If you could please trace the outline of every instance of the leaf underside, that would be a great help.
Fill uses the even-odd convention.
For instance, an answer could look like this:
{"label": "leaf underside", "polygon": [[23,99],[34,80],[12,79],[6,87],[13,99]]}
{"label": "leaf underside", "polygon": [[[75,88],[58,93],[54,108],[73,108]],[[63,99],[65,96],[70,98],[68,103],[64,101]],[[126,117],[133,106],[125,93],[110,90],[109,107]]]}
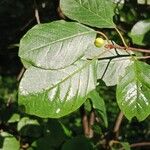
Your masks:
{"label": "leaf underside", "polygon": [[85,102],[86,98],[85,98],[88,93],[92,90],[95,89],[96,81],[95,63],[81,69],[85,61],[80,61],[80,64],[79,62],[64,69],[60,70],[45,70],[33,67],[29,68],[24,75],[23,79],[21,81],[19,88],[19,101],[20,105],[24,105],[27,113],[37,115],[41,117],[45,117],[56,118],[66,115],[74,111],[78,108]]}
{"label": "leaf underside", "polygon": [[89,44],[94,43],[95,38],[97,33],[93,30],[89,28],[78,23],[72,22],[68,22],[61,20],[59,21],[55,21],[51,23],[42,24],[34,26],[33,28],[29,30],[21,40],[20,45],[19,52],[19,56],[21,57],[23,64],[27,67],[31,65],[41,68],[46,69],[61,69],[66,67],[72,64],[83,56],[85,51],[87,48]]}

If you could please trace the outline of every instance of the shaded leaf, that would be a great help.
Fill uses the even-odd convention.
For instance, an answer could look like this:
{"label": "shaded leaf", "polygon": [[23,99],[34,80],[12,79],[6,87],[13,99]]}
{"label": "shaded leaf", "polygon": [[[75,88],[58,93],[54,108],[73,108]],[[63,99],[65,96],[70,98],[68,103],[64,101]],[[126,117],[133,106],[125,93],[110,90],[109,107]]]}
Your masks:
{"label": "shaded leaf", "polygon": [[73,138],[67,141],[63,146],[61,150],[75,150],[79,149],[86,150],[94,150],[93,146],[92,145],[89,141],[89,140],[84,137],[77,137]]}
{"label": "shaded leaf", "polygon": [[91,101],[88,99],[87,99],[84,104],[84,109],[89,112],[93,109],[92,108]]}
{"label": "shaded leaf", "polygon": [[125,150],[130,150],[131,149],[129,143],[127,142],[122,142],[120,143],[124,149]]}
{"label": "shaded leaf", "polygon": [[60,20],[62,21],[55,21],[51,23],[42,24],[34,26],[34,27],[27,32],[21,40],[20,45],[19,52],[19,56],[21,57],[23,64],[24,62],[25,67],[28,67],[30,63],[31,65],[46,69],[58,69],[68,66],[76,61],[82,57],[89,44],[94,42],[96,34],[97,33],[93,30],[89,28],[78,23],[72,22],[67,22]]}
{"label": "shaded leaf", "polygon": [[141,121],[145,119],[150,113],[150,71],[150,66],[144,62],[134,61],[134,62],[131,66],[127,67],[126,74],[121,78],[119,83],[117,86],[117,101],[120,108],[124,113],[126,117],[130,120],[134,117],[137,117],[138,120]]}
{"label": "shaded leaf", "polygon": [[113,0],[61,0],[60,2],[60,6],[64,14],[68,17],[72,19],[82,23],[85,24],[95,27],[102,28],[114,28],[113,18],[114,14],[114,7],[112,1]]}
{"label": "shaded leaf", "polygon": [[91,91],[88,95],[88,98],[90,98],[92,102],[93,106],[94,109],[98,111],[98,113],[103,120],[106,127],[108,126],[107,116],[106,111],[105,103],[103,99],[96,90]]}
{"label": "shaded leaf", "polygon": [[22,136],[35,137],[39,137],[41,134],[41,129],[40,125],[36,119],[31,119],[27,117],[23,117],[18,123],[17,125],[17,129]]}
{"label": "shaded leaf", "polygon": [[82,105],[85,101],[86,96],[89,92],[95,88],[96,82],[96,65],[94,61],[91,62],[87,61],[79,61],[74,64],[64,69],[58,70],[46,70],[33,67],[30,67],[25,73],[21,81],[19,88],[19,101],[20,105],[24,105],[25,109],[27,113],[36,115],[42,117],[46,117],[57,118],[68,114],[74,111]]}
{"label": "shaded leaf", "polygon": [[[140,45],[144,45],[149,44],[150,40],[149,36],[146,36],[146,34],[150,34],[150,33],[147,32],[150,32],[150,20],[143,20],[138,22],[133,26],[133,28],[131,30],[130,37],[131,37],[134,44]],[[145,35],[146,37],[146,42],[145,39]]]}
{"label": "shaded leaf", "polygon": [[35,149],[38,150],[52,150],[59,149],[60,145],[62,145],[62,144],[67,138],[67,137],[61,123],[60,124],[58,120],[52,120],[54,119],[49,120],[46,124],[46,126],[44,126],[44,136],[33,142],[31,146]]}

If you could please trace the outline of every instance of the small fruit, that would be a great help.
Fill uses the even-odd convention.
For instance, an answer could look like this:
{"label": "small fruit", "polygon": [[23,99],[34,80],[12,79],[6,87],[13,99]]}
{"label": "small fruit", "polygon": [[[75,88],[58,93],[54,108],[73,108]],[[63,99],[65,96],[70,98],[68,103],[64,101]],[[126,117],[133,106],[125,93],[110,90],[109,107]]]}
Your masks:
{"label": "small fruit", "polygon": [[96,47],[100,47],[99,48],[103,46],[104,44],[104,40],[101,38],[96,38],[94,43]]}

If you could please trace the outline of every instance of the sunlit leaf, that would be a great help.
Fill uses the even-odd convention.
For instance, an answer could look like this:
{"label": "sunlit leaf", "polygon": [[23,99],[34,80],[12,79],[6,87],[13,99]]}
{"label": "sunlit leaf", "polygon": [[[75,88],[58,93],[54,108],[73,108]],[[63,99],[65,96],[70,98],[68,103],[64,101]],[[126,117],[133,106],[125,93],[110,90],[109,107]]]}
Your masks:
{"label": "sunlit leaf", "polygon": [[[120,76],[123,76],[125,72],[125,69],[126,67],[131,65],[132,63],[131,56],[129,55],[133,55],[133,52],[130,51],[126,52],[125,50],[113,48],[114,49],[109,49],[104,46],[107,44],[108,44],[106,40],[105,43],[103,47],[99,48],[98,48],[93,44],[92,44],[87,48],[89,49],[85,52],[85,56],[84,57],[88,59],[92,59],[97,56],[99,56],[98,59],[97,74],[97,78],[103,80],[107,86],[113,86],[117,84],[118,84]],[[117,46],[118,45],[113,42],[110,43],[113,44]]]}
{"label": "sunlit leaf", "polygon": [[126,74],[121,79],[118,85],[117,86],[117,101],[120,108],[128,119],[130,120],[134,117],[137,117],[138,120],[141,121],[145,119],[150,113],[150,71],[150,66],[147,64],[143,62],[135,61],[131,66],[127,67]]}
{"label": "sunlit leaf", "polygon": [[68,114],[74,111],[82,105],[85,101],[86,95],[95,88],[96,82],[96,66],[95,62],[90,63],[87,61],[78,61],[78,62],[64,69],[56,70],[46,70],[33,67],[31,67],[27,70],[22,79],[19,88],[19,103],[24,106],[27,113],[36,115],[42,117],[46,117],[57,118]]}
{"label": "sunlit leaf", "polygon": [[19,56],[21,57],[23,64],[24,62],[25,67],[28,67],[30,63],[31,65],[46,69],[54,69],[63,68],[70,65],[82,57],[89,44],[93,43],[95,39],[96,33],[95,31],[89,28],[78,23],[72,22],[66,22],[62,20],[60,21],[55,21],[51,23],[37,25],[35,26],[27,32],[21,40],[20,45],[19,52]]}

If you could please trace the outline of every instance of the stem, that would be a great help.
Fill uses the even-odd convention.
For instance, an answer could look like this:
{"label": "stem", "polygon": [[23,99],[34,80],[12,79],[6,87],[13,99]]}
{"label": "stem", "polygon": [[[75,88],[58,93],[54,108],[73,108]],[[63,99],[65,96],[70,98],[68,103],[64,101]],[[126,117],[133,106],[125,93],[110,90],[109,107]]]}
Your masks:
{"label": "stem", "polygon": [[116,135],[117,138],[118,136],[119,131],[121,124],[121,123],[123,119],[123,114],[124,113],[120,112],[115,123],[114,130],[113,131]]}
{"label": "stem", "polygon": [[139,143],[134,143],[130,145],[130,147],[134,147],[145,146],[150,146],[150,142],[143,142]]}
{"label": "stem", "polygon": [[149,59],[150,57],[150,56],[143,56],[139,57],[135,57],[138,59]]}
{"label": "stem", "polygon": [[[150,142],[142,142],[138,143],[134,143],[130,145],[131,149],[133,147],[135,147],[148,146],[150,146]],[[124,148],[120,148],[119,150],[124,150]]]}
{"label": "stem", "polygon": [[40,20],[39,13],[36,0],[34,0],[35,10],[35,17],[38,25],[39,23],[40,25]]}
{"label": "stem", "polygon": [[106,34],[102,33],[104,32],[96,31],[97,33],[101,35],[106,39],[108,43],[110,43],[108,37],[107,38]]}
{"label": "stem", "polygon": [[[40,19],[38,10],[37,5],[37,4],[36,0],[34,0],[35,10],[35,17],[38,25],[39,23],[40,25]],[[25,68],[23,66],[18,76],[17,77],[17,81],[20,81],[21,77],[22,78],[24,71],[25,73]],[[33,20],[30,20],[29,23],[30,25],[30,22]],[[28,24],[25,26],[26,27]]]}
{"label": "stem", "polygon": [[105,47],[110,49],[115,48],[121,49],[124,50],[128,50],[140,52],[146,53],[150,53],[150,50],[148,49],[135,48],[131,47],[127,47],[127,48],[122,46],[110,44],[106,44],[108,45],[105,45]]}
{"label": "stem", "polygon": [[81,106],[80,110],[82,119],[82,124],[83,130],[85,137],[88,137],[89,133],[89,127],[88,118],[84,108],[84,106]]}
{"label": "stem", "polygon": [[22,78],[24,71],[25,73],[25,68],[23,66],[18,76],[17,77],[17,81],[21,81],[19,80]]}
{"label": "stem", "polygon": [[116,26],[115,29],[119,35],[125,47],[128,48],[128,47],[122,35],[118,29],[117,28]]}
{"label": "stem", "polygon": [[94,134],[92,127],[94,125],[95,119],[95,114],[93,110],[92,110],[90,114],[89,125],[89,136],[87,137],[92,138]]}
{"label": "stem", "polygon": [[146,49],[137,48],[129,47],[127,48],[130,50],[139,52],[150,53],[150,50]]}

